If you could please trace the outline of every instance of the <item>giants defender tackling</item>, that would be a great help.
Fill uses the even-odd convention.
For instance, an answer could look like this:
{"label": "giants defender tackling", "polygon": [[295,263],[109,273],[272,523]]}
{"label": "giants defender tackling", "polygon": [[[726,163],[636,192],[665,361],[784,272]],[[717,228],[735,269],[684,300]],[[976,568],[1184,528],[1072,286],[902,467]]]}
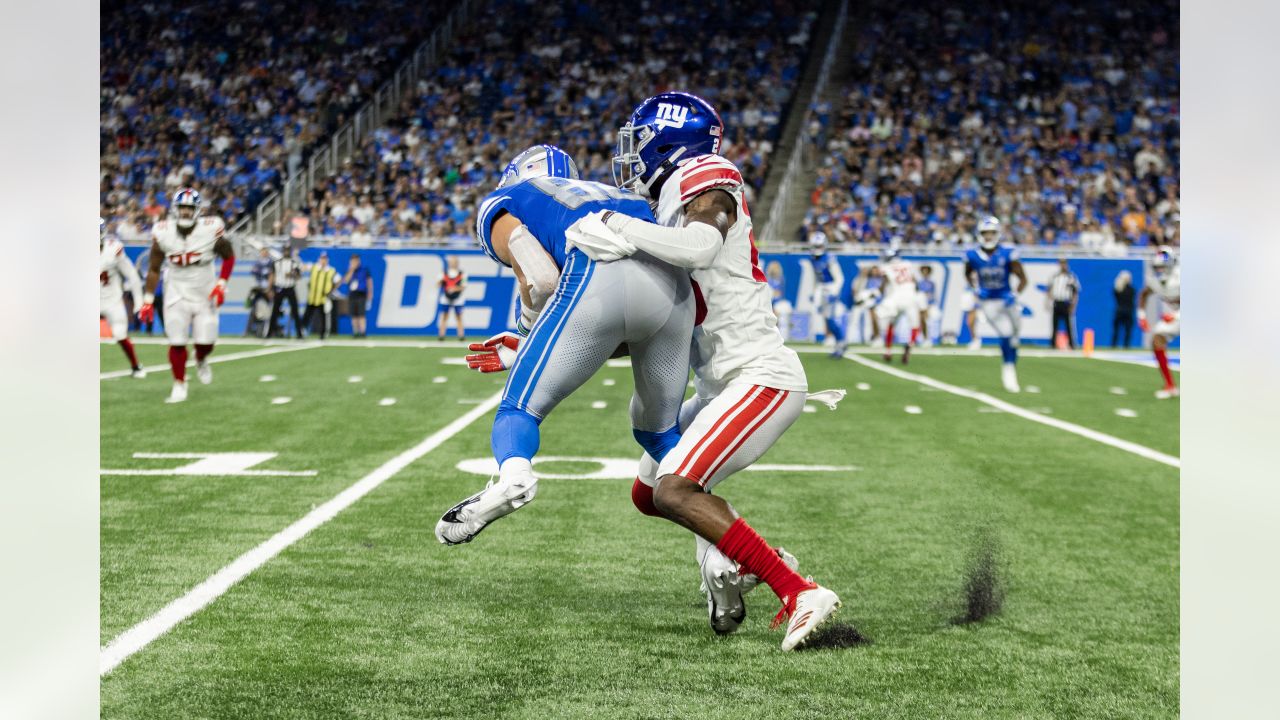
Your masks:
{"label": "giants defender tackling", "polygon": [[[200,217],[200,195],[192,188],[183,188],[174,194],[169,217],[154,223],[145,293],[138,315],[144,322],[150,322],[154,314],[155,291],[163,263],[168,259],[169,265],[164,296],[164,329],[170,344],[169,357],[174,383],[168,403],[184,402],[188,397],[185,373],[188,338],[194,341],[197,363],[197,376],[202,384],[209,384],[213,378],[208,358],[213,351],[218,331],[218,308],[225,301],[225,288],[236,258],[231,244],[224,236],[224,221],[217,216]],[[220,271],[215,274],[213,267],[214,255],[222,259]]]}
{"label": "giants defender tackling", "polygon": [[[789,651],[803,644],[814,630],[831,618],[841,602],[835,593],[803,577],[722,499],[710,493],[719,482],[756,461],[800,415],[806,400],[807,378],[797,355],[783,344],[771,306],[771,292],[760,267],[741,174],[733,163],[717,155],[724,129],[719,115],[707,101],[688,93],[666,92],[642,102],[619,132],[618,151],[614,159],[615,183],[655,202],[658,225],[610,213],[598,213],[601,225],[584,228],[573,243],[589,255],[599,259],[641,251],[692,270],[694,292],[699,299],[692,353],[696,393],[680,410],[681,441],[664,458],[642,457],[640,475],[633,488],[633,501],[643,513],[664,517],[694,532],[712,626],[719,633],[733,632],[746,615],[742,596],[751,575],[769,584],[783,604],[774,625],[789,620],[781,649]],[[704,263],[690,262],[688,249],[711,254]]]}
{"label": "giants defender tackling", "polygon": [[113,341],[117,342],[130,362],[133,378],[145,378],[146,372],[139,364],[134,347],[128,336],[128,318],[123,299],[123,290],[126,283],[133,298],[135,307],[141,307],[142,291],[142,282],[136,269],[124,252],[124,247],[119,240],[106,234],[105,220],[100,217],[100,316],[108,321]]}
{"label": "giants defender tackling", "polygon": [[540,422],[589,378],[623,345],[630,351],[635,388],[630,407],[634,438],[648,451],[662,457],[678,442],[677,417],[685,389],[694,309],[688,274],[645,254],[602,265],[568,246],[566,236],[589,212],[609,211],[641,221],[652,220],[652,211],[642,198],[607,185],[579,180],[577,170],[567,153],[543,144],[520,153],[507,167],[498,188],[483,200],[477,213],[476,238],[488,256],[515,272],[521,296],[521,314],[517,327],[526,340],[506,332],[470,347],[479,353],[467,357],[469,366],[489,373],[511,369],[492,428],[491,445],[500,470],[497,481],[448,510],[436,525],[437,540],[450,546],[471,541],[492,522],[530,503],[538,490],[531,463],[540,446]]}
{"label": "giants defender tackling", "polygon": [[914,265],[901,257],[901,249],[892,245],[886,252],[883,266],[884,282],[883,298],[876,310],[885,340],[885,350],[883,358],[886,362],[891,360],[895,326],[899,318],[906,316],[911,330],[909,342],[904,343],[902,362],[905,366],[908,362],[911,348],[918,340],[920,326],[920,311]]}
{"label": "giants defender tackling", "polygon": [[[965,252],[966,275],[977,296],[979,308],[986,320],[998,333],[1003,362],[1002,367],[1002,380],[1005,390],[1011,393],[1020,392],[1016,370],[1021,314],[1018,298],[1027,285],[1027,278],[1018,253],[1013,247],[1000,243],[1000,221],[993,216],[988,216],[979,223],[979,247]],[[1019,280],[1016,289],[1011,287],[1011,275]]]}
{"label": "giants defender tackling", "polygon": [[[1180,333],[1180,266],[1170,247],[1161,245],[1152,261],[1152,274],[1146,281],[1140,296],[1138,315],[1139,326],[1143,331],[1152,333],[1152,348],[1165,386],[1155,394],[1158,399],[1166,399],[1179,396],[1179,389],[1173,379],[1167,355],[1168,342]],[[1149,324],[1145,308],[1148,300],[1152,294],[1156,294],[1161,304],[1160,319],[1153,327]]]}

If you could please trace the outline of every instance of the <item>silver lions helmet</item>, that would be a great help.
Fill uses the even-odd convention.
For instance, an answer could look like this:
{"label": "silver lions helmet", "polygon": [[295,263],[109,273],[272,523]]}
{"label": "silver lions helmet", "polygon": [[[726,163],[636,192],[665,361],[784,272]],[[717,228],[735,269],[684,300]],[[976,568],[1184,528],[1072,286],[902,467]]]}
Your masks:
{"label": "silver lions helmet", "polygon": [[572,158],[564,151],[553,145],[535,145],[521,152],[512,159],[504,169],[498,188],[506,187],[532,178],[543,177],[555,177],[579,180],[579,172]]}

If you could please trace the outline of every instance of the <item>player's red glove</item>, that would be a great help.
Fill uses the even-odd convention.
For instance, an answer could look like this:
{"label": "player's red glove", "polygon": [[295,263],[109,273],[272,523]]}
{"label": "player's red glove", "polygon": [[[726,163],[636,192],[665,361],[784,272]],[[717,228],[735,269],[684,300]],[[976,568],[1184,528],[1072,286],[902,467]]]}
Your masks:
{"label": "player's red glove", "polygon": [[483,373],[491,373],[505,371],[513,364],[516,357],[520,340],[519,336],[509,332],[504,332],[490,338],[482,343],[471,343],[468,349],[477,353],[465,356],[469,367]]}
{"label": "player's red glove", "polygon": [[154,302],[154,296],[150,293],[145,293],[142,298],[142,302],[136,313],[140,321],[144,323],[152,323],[155,317]]}
{"label": "player's red glove", "polygon": [[1166,313],[1161,316],[1162,321],[1166,323],[1172,323],[1175,319],[1175,315],[1172,313]]}
{"label": "player's red glove", "polygon": [[1149,326],[1145,312],[1140,311],[1138,314],[1138,324],[1140,329],[1144,332],[1149,331]]}
{"label": "player's red glove", "polygon": [[209,295],[210,299],[214,300],[217,306],[222,306],[225,300],[225,292],[226,284],[225,280],[219,279],[215,284]]}

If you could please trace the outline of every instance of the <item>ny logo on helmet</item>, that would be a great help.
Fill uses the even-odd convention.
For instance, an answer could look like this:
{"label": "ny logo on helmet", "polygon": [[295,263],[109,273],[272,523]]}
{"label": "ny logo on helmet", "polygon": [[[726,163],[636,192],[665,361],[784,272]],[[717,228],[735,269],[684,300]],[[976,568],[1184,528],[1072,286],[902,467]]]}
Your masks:
{"label": "ny logo on helmet", "polygon": [[688,117],[689,108],[685,106],[681,106],[665,103],[659,103],[657,110],[657,118],[654,123],[659,129],[676,128],[682,128]]}

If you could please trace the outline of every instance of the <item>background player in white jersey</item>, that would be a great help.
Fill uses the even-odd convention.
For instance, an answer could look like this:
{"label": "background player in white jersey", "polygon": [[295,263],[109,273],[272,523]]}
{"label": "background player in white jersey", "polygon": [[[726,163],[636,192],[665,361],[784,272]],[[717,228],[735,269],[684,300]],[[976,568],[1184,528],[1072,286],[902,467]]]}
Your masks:
{"label": "background player in white jersey", "polygon": [[[152,231],[153,240],[144,298],[138,317],[147,323],[154,314],[155,290],[163,263],[167,259],[169,263],[164,296],[164,328],[170,344],[169,355],[174,384],[167,402],[181,402],[187,399],[185,372],[188,339],[193,340],[196,349],[197,375],[203,385],[213,380],[208,358],[213,351],[218,331],[218,308],[225,301],[225,288],[235,262],[233,247],[224,236],[224,223],[220,217],[200,217],[200,197],[194,189],[184,187],[174,195],[169,216],[155,224]],[[220,271],[214,272],[214,256],[222,259]]]}
{"label": "background player in white jersey", "polygon": [[771,308],[771,292],[759,264],[742,176],[733,163],[717,155],[724,126],[714,108],[699,96],[669,91],[642,102],[619,132],[618,151],[614,159],[615,182],[656,202],[658,225],[612,213],[592,214],[604,224],[585,227],[574,243],[591,257],[626,256],[638,250],[670,263],[692,269],[693,287],[699,299],[692,351],[696,393],[681,409],[682,437],[657,467],[646,455],[632,498],[642,513],[663,516],[693,531],[713,628],[718,632],[732,632],[746,615],[741,593],[748,575],[762,580],[774,590],[784,606],[774,622],[789,620],[781,648],[788,651],[804,643],[840,606],[838,595],[801,576],[723,500],[709,493],[720,481],[757,460],[800,415],[806,399],[807,378],[796,354],[784,345]]}
{"label": "background player in white jersey", "polygon": [[128,318],[123,298],[123,291],[126,284],[132,296],[135,306],[141,306],[142,283],[138,272],[125,254],[123,245],[117,238],[107,235],[104,219],[100,218],[100,316],[108,321],[113,341],[117,342],[129,361],[133,378],[144,378],[146,373],[139,364],[134,347],[128,336]]}
{"label": "background player in white jersey", "polygon": [[[1170,247],[1161,246],[1152,261],[1152,274],[1146,281],[1140,296],[1138,314],[1139,326],[1143,331],[1152,333],[1152,348],[1165,386],[1155,394],[1158,399],[1166,399],[1179,396],[1179,389],[1173,379],[1167,355],[1168,341],[1180,334],[1180,266]],[[1160,320],[1152,327],[1148,322],[1146,310],[1147,301],[1153,294],[1157,295],[1160,303]]]}
{"label": "background player in white jersey", "polygon": [[918,340],[920,325],[920,310],[917,294],[915,268],[913,264],[901,257],[901,252],[899,248],[891,246],[886,253],[882,269],[884,276],[883,298],[876,310],[885,339],[885,351],[883,359],[890,362],[895,332],[895,327],[900,318],[906,317],[911,330],[909,342],[905,343],[901,362],[907,365],[911,348]]}

